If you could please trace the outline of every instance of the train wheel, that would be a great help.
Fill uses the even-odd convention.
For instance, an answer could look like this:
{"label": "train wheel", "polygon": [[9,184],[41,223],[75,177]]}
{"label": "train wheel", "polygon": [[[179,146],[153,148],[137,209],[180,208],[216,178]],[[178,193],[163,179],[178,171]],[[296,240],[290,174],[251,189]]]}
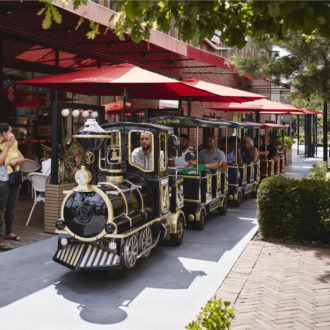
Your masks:
{"label": "train wheel", "polygon": [[182,215],[183,214],[180,214],[177,221],[177,233],[173,234],[170,234],[170,239],[172,243],[174,246],[178,246],[182,244],[184,233],[184,219]]}
{"label": "train wheel", "polygon": [[233,200],[235,208],[236,207],[240,207],[241,203],[241,197],[242,199],[241,191],[238,191],[237,200]]}
{"label": "train wheel", "polygon": [[[151,231],[149,227],[146,227],[145,229],[141,231],[139,238],[139,252],[141,252],[143,251],[152,245],[152,235]],[[149,251],[145,253],[142,257],[145,258],[149,256],[151,251],[150,249]]]}
{"label": "train wheel", "polygon": [[257,183],[256,190],[257,191],[252,191],[252,193],[251,193],[254,198],[258,197],[257,196],[257,194],[259,189],[259,185]]}
{"label": "train wheel", "polygon": [[223,204],[223,206],[218,208],[218,211],[220,215],[226,215],[227,213],[227,199],[228,198],[224,197]]}
{"label": "train wheel", "polygon": [[195,227],[196,229],[201,231],[202,230],[204,229],[205,223],[205,212],[203,209],[200,213],[200,221],[196,221],[195,223]]}
{"label": "train wheel", "polygon": [[131,235],[126,241],[124,249],[124,263],[126,268],[132,268],[135,266],[137,259],[136,257],[138,253],[138,240],[136,236],[137,235]]}
{"label": "train wheel", "polygon": [[110,279],[112,279],[117,280],[122,278],[124,273],[124,266],[123,264],[120,268],[108,270],[108,275]]}

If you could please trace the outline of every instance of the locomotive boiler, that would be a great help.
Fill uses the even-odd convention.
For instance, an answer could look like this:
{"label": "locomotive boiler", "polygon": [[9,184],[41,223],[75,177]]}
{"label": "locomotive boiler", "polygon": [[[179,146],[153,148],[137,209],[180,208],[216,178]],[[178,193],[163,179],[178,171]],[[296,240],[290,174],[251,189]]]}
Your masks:
{"label": "locomotive boiler", "polygon": [[71,191],[67,191],[62,206],[61,217],[56,224],[56,233],[58,233],[58,248],[53,258],[54,261],[75,271],[80,272],[100,270],[106,270],[111,278],[121,278],[124,268],[133,268],[138,259],[147,257],[160,240],[169,237],[172,243],[177,246],[182,243],[185,224],[185,216],[181,209],[183,205],[183,181],[180,177],[168,178],[168,154],[180,156],[179,140],[174,136],[171,128],[159,125],[135,123],[118,123],[99,126],[95,119],[88,119],[84,126],[74,136],[85,150],[85,165],[74,175],[78,186]]}

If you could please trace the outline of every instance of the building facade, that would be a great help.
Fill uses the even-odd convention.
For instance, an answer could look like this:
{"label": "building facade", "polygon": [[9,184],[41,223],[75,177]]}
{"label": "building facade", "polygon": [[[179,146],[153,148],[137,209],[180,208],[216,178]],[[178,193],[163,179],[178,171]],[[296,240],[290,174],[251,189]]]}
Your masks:
{"label": "building facade", "polygon": [[[8,121],[13,127],[23,150],[32,147],[37,149],[40,144],[48,144],[51,137],[50,121],[51,115],[51,103],[54,99],[78,103],[105,104],[116,100],[112,96],[88,97],[79,94],[59,93],[39,88],[29,88],[15,84],[18,80],[107,66],[127,62],[166,76],[179,80],[191,77],[213,83],[258,93],[270,98],[270,83],[262,80],[253,80],[248,77],[240,77],[235,72],[235,68],[226,60],[231,52],[236,50],[219,50],[215,49],[226,45],[215,45],[215,48],[206,41],[199,47],[194,47],[171,36],[157,31],[152,31],[150,40],[134,44],[128,34],[122,42],[111,30],[104,35],[109,19],[113,12],[111,9],[112,1],[88,2],[87,6],[74,11],[71,3],[63,10],[61,0],[55,3],[62,15],[63,21],[61,25],[53,24],[47,31],[42,28],[42,17],[37,15],[43,5],[38,2],[32,1],[16,2],[0,1],[0,8],[2,15],[0,23],[0,62],[2,66],[0,77],[2,84],[1,122]],[[215,113],[205,109],[216,103],[200,103],[194,102],[190,116],[208,116],[232,120],[232,114]],[[85,119],[80,116],[76,118],[61,118],[65,133],[70,140],[75,129],[81,126]],[[100,24],[100,35],[94,40],[90,40],[85,37],[89,27],[88,18]],[[177,104],[182,114],[188,115],[186,103]],[[86,18],[83,24],[75,30],[81,14]],[[146,99],[145,108],[159,108],[159,104],[150,105]],[[149,113],[140,111],[139,121]],[[108,116],[107,121],[119,120],[118,117]],[[138,118],[132,110],[132,119]],[[248,46],[241,52],[248,52]]]}

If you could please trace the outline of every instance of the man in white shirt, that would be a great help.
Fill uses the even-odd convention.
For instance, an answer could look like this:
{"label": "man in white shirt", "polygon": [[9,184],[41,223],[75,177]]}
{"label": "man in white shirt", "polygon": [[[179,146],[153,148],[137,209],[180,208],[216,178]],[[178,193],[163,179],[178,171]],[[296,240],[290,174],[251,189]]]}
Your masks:
{"label": "man in white shirt", "polygon": [[132,153],[132,162],[138,166],[142,169],[147,170],[151,170],[152,168],[152,143],[151,134],[143,133],[142,133],[140,137],[140,141],[141,147],[135,149]]}
{"label": "man in white shirt", "polygon": [[185,156],[187,152],[191,152],[191,150],[189,150],[189,146],[190,142],[189,136],[185,134],[181,134],[179,137],[181,138],[182,151],[182,155],[176,159],[170,158],[169,162],[169,166],[171,167],[180,168],[184,168],[187,166],[187,162],[185,160]]}

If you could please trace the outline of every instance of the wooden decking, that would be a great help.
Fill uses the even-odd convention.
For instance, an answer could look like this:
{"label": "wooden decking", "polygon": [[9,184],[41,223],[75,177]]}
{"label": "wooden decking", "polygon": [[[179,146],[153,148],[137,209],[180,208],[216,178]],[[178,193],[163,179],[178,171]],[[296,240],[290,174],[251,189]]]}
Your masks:
{"label": "wooden decking", "polygon": [[20,195],[16,208],[13,227],[13,233],[21,237],[21,241],[13,241],[5,240],[6,248],[13,249],[54,236],[55,234],[44,233],[44,203],[40,202],[36,205],[35,209],[29,224],[27,227],[25,225],[32,208],[33,204],[33,200],[30,195]]}

